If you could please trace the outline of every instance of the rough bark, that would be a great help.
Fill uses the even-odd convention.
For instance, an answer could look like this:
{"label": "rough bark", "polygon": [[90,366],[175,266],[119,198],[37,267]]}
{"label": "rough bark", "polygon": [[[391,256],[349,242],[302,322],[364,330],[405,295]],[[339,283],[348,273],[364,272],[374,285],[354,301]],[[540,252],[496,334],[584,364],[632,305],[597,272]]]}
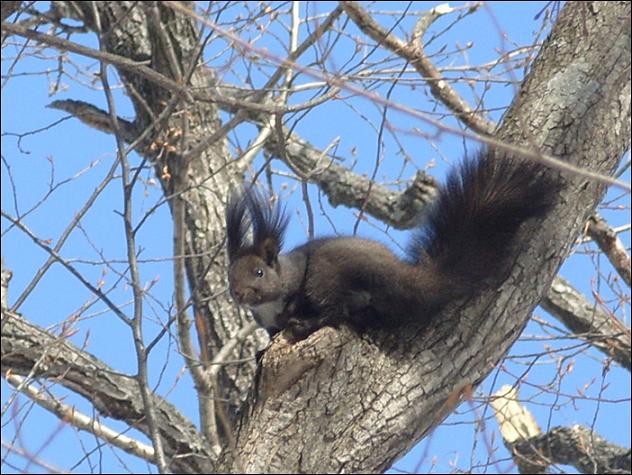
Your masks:
{"label": "rough bark", "polygon": [[546,433],[517,443],[513,446],[514,456],[528,462],[530,466],[529,470],[520,473],[547,473],[547,469],[551,464],[569,465],[573,466],[582,473],[599,473],[622,474],[630,473],[631,466],[630,449],[612,444],[593,432],[590,428],[576,425],[570,427],[554,427]]}

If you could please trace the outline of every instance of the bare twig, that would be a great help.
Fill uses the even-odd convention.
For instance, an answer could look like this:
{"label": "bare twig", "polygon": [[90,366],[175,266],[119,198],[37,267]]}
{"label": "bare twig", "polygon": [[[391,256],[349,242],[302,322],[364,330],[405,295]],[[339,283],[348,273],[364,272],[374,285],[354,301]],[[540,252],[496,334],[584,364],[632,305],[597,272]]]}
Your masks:
{"label": "bare twig", "polygon": [[79,271],[47,244],[47,240],[38,238],[26,225],[19,220],[2,210],[1,215],[23,232],[38,246],[50,255],[55,261],[60,263],[64,267],[72,274],[87,288],[106,304],[114,314],[127,324],[130,324],[130,320],[117,305],[108,298],[103,292],[88,281]]}
{"label": "bare twig", "polygon": [[138,74],[153,82],[157,85],[173,92],[187,96],[189,92],[185,86],[179,84],[154,70],[143,63],[134,61],[118,55],[103,51],[95,50],[61,38],[31,30],[20,25],[3,22],[2,29],[14,34],[28,38],[58,48],[63,51],[69,51],[111,64],[131,73]]}
{"label": "bare twig", "polygon": [[421,37],[431,22],[442,15],[452,10],[445,4],[435,8],[427,15],[421,18],[417,26],[411,43],[406,43],[377,23],[359,3],[351,1],[342,1],[341,3],[345,11],[361,30],[379,44],[384,46],[412,64],[422,77],[429,79],[428,84],[434,96],[454,113],[467,126],[481,134],[491,135],[495,129],[496,125],[480,116],[442,77],[440,73],[424,52]]}
{"label": "bare twig", "polygon": [[[123,137],[120,131],[115,102],[109,84],[106,62],[100,61],[100,77],[107,100],[111,122],[115,133],[118,155],[118,161],[121,165],[124,205],[123,218],[131,284],[133,295],[133,308],[132,329],[137,358],[137,381],[145,409],[155,455],[155,461],[160,473],[171,473],[165,456],[163,444],[158,425],[148,377],[148,354],[145,348],[143,333],[143,293],[136,253],[136,236],[133,230],[133,204],[132,200],[134,183],[130,176],[130,167]],[[93,1],[92,10],[99,40],[99,47],[103,51],[105,47],[103,34],[100,23],[100,15],[96,5]]]}
{"label": "bare twig", "polygon": [[9,375],[5,377],[8,382],[39,405],[54,414],[60,419],[71,424],[78,429],[87,431],[126,452],[154,463],[154,451],[152,447],[112,429],[100,422],[82,413],[75,408],[64,403],[50,395],[45,395],[43,391],[36,388],[32,385],[23,377],[15,375]]}
{"label": "bare twig", "polygon": [[530,412],[518,400],[517,389],[510,386],[504,386],[493,396],[492,405],[506,446],[512,451],[512,455],[521,473],[546,473],[549,466],[555,464],[570,465],[575,467],[582,473],[629,473],[631,464],[630,450],[608,442],[588,428],[578,425],[570,427],[554,427],[546,433],[542,433]]}
{"label": "bare twig", "polygon": [[[53,379],[70,390],[85,397],[101,413],[123,421],[150,436],[144,407],[138,386],[133,378],[115,371],[95,357],[70,343],[64,338],[52,335],[15,314],[3,311],[1,358],[3,376],[10,370],[12,374],[25,375],[28,379],[33,377],[32,371],[39,377]],[[186,473],[213,473],[212,461],[214,460],[206,442],[192,423],[167,401],[155,394],[151,394],[158,415],[160,431],[169,453],[173,455],[171,467],[176,471]],[[38,320],[38,316],[31,316],[33,320]]]}
{"label": "bare twig", "polygon": [[631,286],[631,261],[624,245],[617,236],[615,231],[610,227],[603,217],[598,214],[595,214],[589,218],[587,230],[587,234],[597,243],[599,247],[609,259],[615,269],[627,285]]}
{"label": "bare twig", "polygon": [[[226,31],[207,19],[195,16],[213,29],[218,33],[229,38],[242,46],[260,54],[287,67],[291,67],[304,73],[326,81],[329,85],[341,88],[361,96],[366,97],[378,104],[388,105],[391,109],[396,110],[433,125],[442,131],[484,143],[514,155],[539,162],[551,167],[606,184],[616,186],[627,191],[632,190],[629,184],[605,175],[585,170],[553,157],[521,147],[452,127],[430,118],[419,111],[396,102],[386,100],[349,83],[342,77],[325,77],[321,72],[293,63],[287,59],[277,58],[266,51],[255,47],[232,33]],[[72,51],[109,62],[123,69],[137,73],[166,89],[191,97],[191,91],[141,64],[113,54],[99,52],[53,36],[43,34],[18,26],[3,23],[3,27],[13,33],[40,41],[65,50]],[[241,105],[246,109],[254,111],[270,111],[270,107],[258,105],[256,93],[250,102]],[[211,97],[202,95],[193,96],[198,100],[208,100],[222,104],[231,100],[222,100],[222,94]]]}
{"label": "bare twig", "polygon": [[562,278],[558,276],[551,286],[545,298],[541,303],[542,307],[565,324],[568,328],[580,338],[584,339],[609,356],[630,371],[631,367],[631,356],[630,329],[612,315],[607,313],[596,304],[590,302]]}
{"label": "bare twig", "polygon": [[65,243],[86,213],[90,210],[98,197],[111,181],[119,165],[118,160],[115,160],[104,178],[95,189],[80,210],[76,212],[71,221],[56,241],[56,245],[51,251],[55,254],[51,254],[45,263],[43,264],[12,306],[12,311],[16,312],[50,268],[53,263],[57,261],[56,255],[58,255]]}

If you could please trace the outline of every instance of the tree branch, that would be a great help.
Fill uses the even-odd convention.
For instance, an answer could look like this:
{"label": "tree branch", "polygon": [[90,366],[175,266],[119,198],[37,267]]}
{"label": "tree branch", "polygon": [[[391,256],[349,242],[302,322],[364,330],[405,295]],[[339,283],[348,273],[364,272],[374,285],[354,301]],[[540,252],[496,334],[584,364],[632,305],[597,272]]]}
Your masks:
{"label": "tree branch", "polygon": [[506,446],[512,451],[512,455],[521,473],[546,473],[549,466],[554,464],[569,465],[573,466],[583,473],[630,473],[631,463],[631,453],[629,449],[608,442],[588,428],[578,425],[570,427],[556,427],[543,434],[540,430],[531,414],[517,399],[517,389],[504,385],[495,395],[492,405]]}
{"label": "tree branch", "polygon": [[577,337],[585,340],[605,354],[612,358],[629,371],[631,370],[631,344],[630,329],[617,319],[603,310],[595,303],[590,302],[561,277],[557,277],[551,286],[545,299],[541,302],[541,306],[567,326]]}
{"label": "tree branch", "polygon": [[361,5],[354,1],[342,1],[341,3],[345,11],[361,30],[378,44],[382,45],[412,64],[421,76],[428,80],[428,85],[434,97],[449,109],[469,128],[481,134],[490,135],[495,131],[496,124],[481,117],[448,83],[424,52],[421,36],[429,22],[443,15],[447,7],[443,5],[432,10],[426,16],[421,18],[410,43],[403,41],[377,23]]}
{"label": "tree branch", "polygon": [[608,258],[615,269],[629,288],[631,284],[631,262],[624,245],[620,240],[615,232],[599,214],[595,213],[588,221],[589,225],[587,229],[587,234],[593,239]]}
{"label": "tree branch", "polygon": [[152,447],[137,440],[123,434],[108,427],[104,424],[80,412],[74,407],[63,403],[59,400],[51,396],[44,395],[43,392],[32,386],[25,378],[15,375],[5,375],[6,380],[18,390],[27,396],[37,404],[54,414],[61,420],[68,422],[78,429],[88,431],[106,442],[126,452],[155,464],[154,455],[154,451]]}
{"label": "tree branch", "polygon": [[[26,321],[18,315],[2,310],[1,351],[1,370],[4,377],[9,373],[26,376],[33,372],[35,378],[55,379],[59,384],[87,398],[102,415],[124,421],[149,436],[150,432],[145,417],[145,408],[135,379],[115,371],[90,354],[67,342],[64,335],[57,337]],[[157,426],[164,443],[165,451],[171,461],[171,469],[178,472],[197,473],[213,473],[212,457],[207,443],[190,421],[180,414],[175,407],[154,393],[151,397],[156,410]]]}

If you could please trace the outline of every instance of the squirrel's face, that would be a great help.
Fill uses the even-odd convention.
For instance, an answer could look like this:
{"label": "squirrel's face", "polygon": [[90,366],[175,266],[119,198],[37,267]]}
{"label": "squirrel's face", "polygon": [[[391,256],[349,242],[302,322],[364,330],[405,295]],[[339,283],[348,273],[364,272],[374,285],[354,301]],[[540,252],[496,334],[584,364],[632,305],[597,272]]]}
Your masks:
{"label": "squirrel's face", "polygon": [[281,298],[283,294],[283,287],[278,260],[268,263],[263,259],[256,255],[247,255],[239,258],[230,264],[228,275],[230,291],[231,295],[236,302],[242,305],[253,307]]}

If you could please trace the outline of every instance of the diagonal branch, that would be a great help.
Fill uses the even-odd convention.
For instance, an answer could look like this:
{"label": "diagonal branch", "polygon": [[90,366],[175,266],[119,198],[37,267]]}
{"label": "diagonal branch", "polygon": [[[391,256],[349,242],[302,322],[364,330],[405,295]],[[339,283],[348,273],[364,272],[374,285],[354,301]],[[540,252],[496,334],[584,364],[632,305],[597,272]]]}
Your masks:
{"label": "diagonal branch", "polygon": [[617,272],[629,287],[631,284],[631,261],[624,245],[615,232],[599,214],[595,213],[588,221],[589,225],[587,229],[587,234],[593,239],[608,258]]}
{"label": "diagonal branch", "polygon": [[542,307],[557,318],[579,337],[586,340],[602,352],[611,357],[630,372],[631,366],[631,350],[630,329],[612,315],[608,314],[594,303],[590,302],[561,277],[557,277],[551,286],[546,297],[541,303]]}
{"label": "diagonal branch", "polygon": [[37,404],[55,415],[61,420],[68,421],[76,428],[87,431],[91,433],[110,444],[126,452],[154,463],[154,451],[152,447],[108,427],[104,424],[78,411],[74,406],[70,406],[34,387],[23,377],[12,374],[12,375],[5,376],[6,380],[18,390],[27,396]]}
{"label": "diagonal branch", "polygon": [[503,386],[495,395],[492,404],[505,445],[512,451],[512,456],[518,467],[520,473],[548,473],[549,466],[554,464],[571,465],[582,473],[630,473],[631,461],[630,449],[608,442],[588,428],[578,425],[570,427],[554,427],[546,433],[542,433],[531,413],[518,400],[517,389],[510,386]]}
{"label": "diagonal branch", "polygon": [[[136,380],[132,377],[117,372],[87,352],[66,341],[63,336],[58,337],[28,322],[18,315],[3,310],[1,337],[1,370],[4,376],[9,373],[26,376],[33,372],[36,377],[52,379],[89,400],[102,415],[124,421],[149,436],[150,432],[145,415],[145,409]],[[178,472],[197,473],[211,473],[213,469],[212,459],[207,443],[193,424],[172,405],[154,393],[151,397],[156,411],[157,426],[164,443],[165,453],[172,462],[171,469]]]}
{"label": "diagonal branch", "polygon": [[400,39],[376,22],[366,10],[358,3],[354,1],[342,1],[341,3],[345,11],[361,30],[378,44],[382,45],[412,64],[421,76],[426,79],[433,96],[451,110],[467,127],[484,135],[489,135],[493,133],[496,127],[494,123],[483,118],[445,81],[440,72],[424,52],[421,40],[420,33],[429,18],[433,19],[439,16],[440,10],[434,8],[426,18],[422,18],[412,42],[408,43]]}
{"label": "diagonal branch", "polygon": [[514,449],[522,457],[533,459],[544,465],[552,463],[573,466],[583,473],[613,473],[629,474],[631,467],[630,449],[610,443],[600,436],[596,434],[588,428],[578,425],[570,427],[554,427],[546,433],[514,444]]}
{"label": "diagonal branch", "polygon": [[2,30],[14,34],[39,42],[50,45],[63,51],[69,51],[111,64],[130,73],[139,74],[166,90],[186,96],[189,94],[188,88],[157,72],[143,63],[126,58],[119,55],[93,49],[68,40],[29,29],[21,25],[7,22],[2,22]]}

